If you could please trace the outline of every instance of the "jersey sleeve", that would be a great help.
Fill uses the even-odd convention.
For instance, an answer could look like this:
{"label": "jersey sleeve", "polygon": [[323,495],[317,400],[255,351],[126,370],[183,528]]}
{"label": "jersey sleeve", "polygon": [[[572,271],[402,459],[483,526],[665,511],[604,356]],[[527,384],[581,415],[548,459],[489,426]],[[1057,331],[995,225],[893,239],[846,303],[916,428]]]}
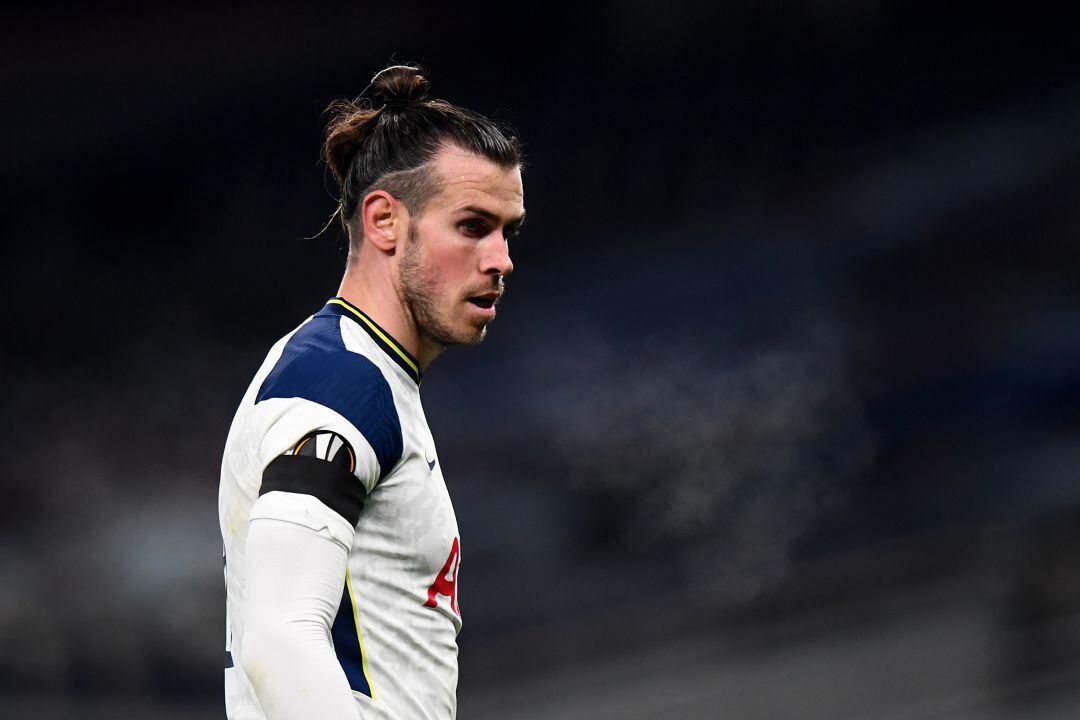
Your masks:
{"label": "jersey sleeve", "polygon": [[357,473],[356,453],[349,441],[335,431],[321,429],[308,432],[286,452],[275,457],[267,464],[263,472],[260,496],[276,491],[311,495],[356,527],[369,485]]}
{"label": "jersey sleeve", "polygon": [[337,319],[327,318],[306,324],[287,344],[279,360],[263,381],[256,397],[256,409],[262,419],[258,453],[263,473],[260,494],[277,491],[307,494],[317,498],[355,526],[364,499],[402,458],[403,446],[401,427],[391,388],[379,368],[369,359],[341,346]]}

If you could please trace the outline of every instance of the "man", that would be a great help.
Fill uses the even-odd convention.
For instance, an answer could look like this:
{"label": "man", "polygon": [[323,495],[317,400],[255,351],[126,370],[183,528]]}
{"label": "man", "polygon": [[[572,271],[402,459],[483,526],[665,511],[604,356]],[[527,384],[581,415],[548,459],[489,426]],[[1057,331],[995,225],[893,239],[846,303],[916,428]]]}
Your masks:
{"label": "man", "polygon": [[461,623],[456,591],[461,549],[456,520],[418,394],[422,373],[444,347],[481,342],[512,268],[507,242],[524,218],[520,145],[507,131],[479,115],[426,96],[427,84],[415,67],[394,66],[377,73],[371,86],[382,107],[339,102],[328,129],[324,155],[341,188],[340,216],[349,236],[349,259],[337,296],[272,348],[241,403],[228,435],[222,467],[218,512],[225,546],[227,599],[226,709],[229,719],[309,720],[454,718],[456,712],[457,636]]}

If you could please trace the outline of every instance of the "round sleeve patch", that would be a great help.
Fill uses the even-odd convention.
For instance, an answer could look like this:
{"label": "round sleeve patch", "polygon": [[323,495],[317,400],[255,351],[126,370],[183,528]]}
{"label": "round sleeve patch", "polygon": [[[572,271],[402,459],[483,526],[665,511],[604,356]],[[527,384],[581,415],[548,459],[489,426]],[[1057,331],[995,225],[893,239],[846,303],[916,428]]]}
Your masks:
{"label": "round sleeve patch", "polygon": [[331,431],[316,431],[306,435],[297,442],[287,454],[312,457],[330,462],[340,467],[349,473],[354,475],[356,468],[356,453],[346,439],[339,434]]}

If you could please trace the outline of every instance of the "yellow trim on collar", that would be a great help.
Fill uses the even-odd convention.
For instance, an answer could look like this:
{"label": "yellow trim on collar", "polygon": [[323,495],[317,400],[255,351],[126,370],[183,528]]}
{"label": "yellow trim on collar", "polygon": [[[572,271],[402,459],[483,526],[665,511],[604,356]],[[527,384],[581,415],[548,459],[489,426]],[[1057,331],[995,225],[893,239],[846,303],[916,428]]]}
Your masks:
{"label": "yellow trim on collar", "polygon": [[397,355],[419,376],[420,370],[413,360],[398,346],[397,342],[387,335],[376,325],[363,314],[346,302],[336,298],[327,301],[329,303],[336,304],[348,310],[359,319],[394,350]]}

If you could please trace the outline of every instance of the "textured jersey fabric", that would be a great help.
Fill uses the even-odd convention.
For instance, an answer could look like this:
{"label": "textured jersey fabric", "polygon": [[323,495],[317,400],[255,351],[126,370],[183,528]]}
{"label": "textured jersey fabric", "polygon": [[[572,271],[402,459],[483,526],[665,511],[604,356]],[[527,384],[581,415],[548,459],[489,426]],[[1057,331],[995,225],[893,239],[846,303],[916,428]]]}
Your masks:
{"label": "textured jersey fabric", "polygon": [[453,718],[456,712],[457,634],[462,626],[456,599],[460,546],[457,523],[419,397],[420,372],[414,359],[364,313],[338,297],[272,347],[240,404],[228,435],[221,471],[219,517],[225,548],[227,600],[226,710],[230,719],[265,718],[249,679],[234,658],[243,654],[244,620],[241,613],[245,573],[245,543],[255,503],[265,490],[280,491],[285,499],[296,493],[320,510],[346,518],[348,559],[339,608],[327,635],[363,718]]}

